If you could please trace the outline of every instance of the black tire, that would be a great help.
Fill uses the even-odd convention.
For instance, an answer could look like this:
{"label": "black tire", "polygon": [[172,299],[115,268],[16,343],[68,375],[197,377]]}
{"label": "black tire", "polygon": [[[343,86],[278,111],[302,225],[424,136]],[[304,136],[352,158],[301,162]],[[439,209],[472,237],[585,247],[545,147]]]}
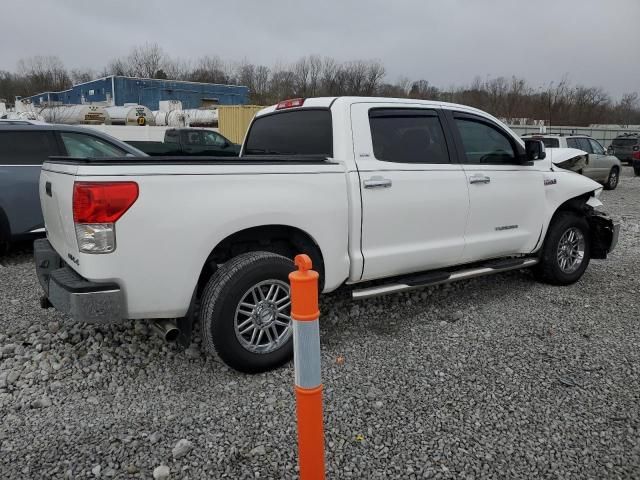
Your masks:
{"label": "black tire", "polygon": [[288,284],[288,274],[294,270],[293,262],[285,257],[269,252],[250,252],[235,257],[224,264],[211,276],[202,294],[200,316],[203,341],[206,350],[210,352],[215,351],[228,366],[244,373],[258,373],[268,371],[278,367],[289,361],[293,354],[292,336],[290,331],[282,339],[282,344],[272,351],[261,353],[251,351],[242,344],[235,331],[236,310],[244,296],[260,282],[273,280]]}
{"label": "black tire", "polygon": [[[554,216],[549,227],[540,255],[540,262],[534,269],[534,274],[538,280],[555,285],[567,285],[575,283],[581,278],[589,263],[590,259],[590,236],[589,227],[584,217],[571,212],[559,212]],[[576,229],[581,232],[584,243],[584,248],[581,262],[575,271],[567,272],[561,266],[558,256],[560,240],[571,229]]]}
{"label": "black tire", "polygon": [[640,176],[640,167],[634,167],[634,172],[635,176]]}
{"label": "black tire", "polygon": [[606,182],[604,185],[604,189],[607,190],[614,190],[618,185],[619,181],[620,171],[618,167],[612,167]]}

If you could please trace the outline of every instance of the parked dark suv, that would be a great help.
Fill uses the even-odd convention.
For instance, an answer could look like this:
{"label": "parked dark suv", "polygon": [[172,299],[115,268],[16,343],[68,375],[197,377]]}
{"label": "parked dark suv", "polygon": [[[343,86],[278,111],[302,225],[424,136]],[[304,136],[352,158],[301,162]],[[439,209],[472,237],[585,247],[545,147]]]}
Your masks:
{"label": "parked dark suv", "polygon": [[631,166],[635,154],[640,151],[640,132],[633,133],[627,133],[620,135],[613,140],[610,147],[610,152],[623,162],[628,162]]}
{"label": "parked dark suv", "polygon": [[0,253],[11,241],[44,233],[44,223],[40,203],[38,187],[41,165],[49,156],[98,157],[148,156],[142,152],[131,146],[105,134],[84,128],[62,125],[34,125],[27,122],[0,122]]}

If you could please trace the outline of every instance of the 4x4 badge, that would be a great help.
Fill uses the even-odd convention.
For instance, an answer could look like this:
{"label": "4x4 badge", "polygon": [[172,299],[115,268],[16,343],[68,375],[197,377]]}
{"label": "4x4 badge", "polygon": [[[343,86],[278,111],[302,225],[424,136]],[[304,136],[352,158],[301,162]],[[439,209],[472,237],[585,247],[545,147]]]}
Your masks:
{"label": "4x4 badge", "polygon": [[553,185],[557,184],[557,179],[553,178],[545,178],[544,181],[544,185],[546,186]]}

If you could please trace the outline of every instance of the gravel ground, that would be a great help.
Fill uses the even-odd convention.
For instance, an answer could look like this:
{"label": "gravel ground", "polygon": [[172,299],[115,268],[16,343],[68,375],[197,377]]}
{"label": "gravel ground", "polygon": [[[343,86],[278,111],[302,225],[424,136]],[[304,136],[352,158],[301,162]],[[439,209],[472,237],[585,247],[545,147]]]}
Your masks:
{"label": "gravel ground", "polygon": [[[537,284],[527,272],[516,272],[359,303],[350,301],[344,293],[323,298],[321,318],[328,478],[640,478],[640,347],[638,295],[640,291],[640,182],[627,167],[618,189],[601,195],[607,210],[623,222],[620,244],[608,261],[594,261],[579,284],[563,288]],[[0,479],[57,478],[227,478],[293,478],[297,477],[292,366],[257,376],[241,375],[225,367],[218,359],[201,355],[198,342],[185,351],[164,343],[141,322],[98,328],[70,321],[53,310],[41,310],[38,305],[39,292],[28,247],[19,247],[0,262]]]}

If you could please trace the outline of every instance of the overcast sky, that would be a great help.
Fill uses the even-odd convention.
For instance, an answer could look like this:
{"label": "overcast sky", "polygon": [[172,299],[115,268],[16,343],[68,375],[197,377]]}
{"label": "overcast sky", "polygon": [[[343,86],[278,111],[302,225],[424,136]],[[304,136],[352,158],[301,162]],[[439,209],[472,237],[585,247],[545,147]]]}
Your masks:
{"label": "overcast sky", "polygon": [[247,60],[253,63],[272,65],[277,62],[289,62],[310,54],[326,55],[341,60],[374,59],[382,61],[392,82],[405,75],[413,80],[422,78],[439,87],[467,84],[476,76],[522,76],[535,86],[556,82],[567,74],[572,83],[603,87],[616,98],[625,92],[640,91],[640,0],[269,0],[235,0],[222,2],[211,0],[112,0],[100,2],[81,0],[2,0],[0,69],[15,70],[18,59],[35,55],[58,55],[68,68],[89,67],[100,69],[114,57],[126,55],[132,46],[146,42],[157,43],[171,56],[188,59],[210,54],[231,61]]}

